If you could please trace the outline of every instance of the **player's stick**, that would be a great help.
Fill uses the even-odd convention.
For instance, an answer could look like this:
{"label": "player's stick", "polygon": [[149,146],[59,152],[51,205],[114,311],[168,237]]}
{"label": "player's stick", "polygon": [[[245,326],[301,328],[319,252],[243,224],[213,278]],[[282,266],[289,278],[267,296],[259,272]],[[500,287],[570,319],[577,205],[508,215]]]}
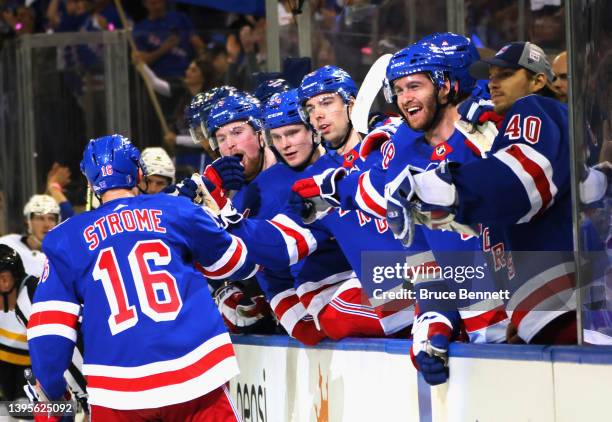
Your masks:
{"label": "player's stick", "polygon": [[371,107],[378,93],[383,85],[387,66],[393,54],[385,54],[377,59],[370,68],[363,81],[360,88],[350,116],[354,128],[359,132],[364,134],[368,133],[368,120]]}
{"label": "player's stick", "polygon": [[[157,97],[154,91],[150,80],[148,77],[144,68],[144,63],[139,62],[134,64],[137,70],[143,79],[147,92],[163,131],[164,135],[170,132],[168,125],[162,111]],[[133,52],[134,51],[138,51],[129,26],[129,24],[122,5],[121,0],[114,0],[116,8],[123,26],[127,32],[128,37],[128,41]]]}

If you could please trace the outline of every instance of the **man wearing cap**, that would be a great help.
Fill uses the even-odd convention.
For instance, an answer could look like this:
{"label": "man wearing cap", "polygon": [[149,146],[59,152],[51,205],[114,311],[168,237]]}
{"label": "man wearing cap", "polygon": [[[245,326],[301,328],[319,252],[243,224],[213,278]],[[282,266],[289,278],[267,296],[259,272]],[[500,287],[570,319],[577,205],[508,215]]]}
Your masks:
{"label": "man wearing cap", "polygon": [[[492,58],[475,63],[471,69],[473,76],[480,78],[488,76],[494,111],[503,116],[498,134],[486,159],[459,165],[442,166],[407,180],[416,201],[404,201],[407,215],[417,216],[425,210],[450,210],[444,221],[454,218],[458,223],[488,227],[488,232],[483,234],[483,250],[493,250],[497,256],[495,270],[507,270],[510,274],[507,286],[511,293],[506,306],[511,322],[507,338],[509,342],[524,342],[542,344],[563,344],[576,342],[574,283],[573,248],[571,228],[571,201],[567,107],[555,100],[536,94],[546,89],[547,79],[552,78],[551,67],[542,49],[533,43],[515,42],[505,46]],[[504,241],[492,242],[494,238]]]}

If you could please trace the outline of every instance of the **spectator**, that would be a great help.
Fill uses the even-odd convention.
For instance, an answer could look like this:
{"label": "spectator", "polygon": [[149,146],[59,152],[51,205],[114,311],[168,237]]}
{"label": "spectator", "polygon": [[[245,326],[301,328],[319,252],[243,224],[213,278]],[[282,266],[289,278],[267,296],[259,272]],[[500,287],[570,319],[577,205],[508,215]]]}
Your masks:
{"label": "spectator", "polygon": [[163,78],[180,78],[184,73],[189,65],[189,61],[193,54],[193,49],[198,55],[204,52],[204,44],[202,40],[194,31],[193,25],[187,16],[181,13],[167,10],[166,0],[144,0],[144,5],[148,12],[147,18],[136,24],[134,28],[135,40],[139,49],[134,55],[151,67],[156,74]]}
{"label": "spectator", "polygon": [[15,14],[8,9],[3,12],[2,15],[4,21],[16,35],[31,34],[35,32],[35,12],[31,7],[23,6],[17,6]]}
{"label": "spectator", "polygon": [[552,70],[554,74],[553,85],[554,90],[557,97],[561,102],[567,102],[568,98],[568,90],[567,83],[568,85],[567,77],[568,79],[567,64],[567,52],[563,51],[557,55],[553,61],[552,66]]}
{"label": "spectator", "polygon": [[54,199],[58,204],[60,208],[60,216],[62,221],[65,220],[74,215],[74,211],[70,202],[64,193],[64,190],[71,181],[71,172],[69,168],[58,163],[54,162],[50,170],[47,175],[47,189],[46,193]]}
{"label": "spectator", "polygon": [[192,140],[187,126],[185,122],[185,112],[190,103],[193,96],[200,92],[206,91],[212,88],[216,84],[215,69],[211,61],[207,58],[202,57],[192,61],[185,73],[183,81],[185,91],[184,95],[180,98],[173,114],[173,126],[170,133],[166,134],[164,140],[166,146],[175,151],[175,159],[179,179],[201,170],[211,161],[202,149],[201,145],[195,144]]}

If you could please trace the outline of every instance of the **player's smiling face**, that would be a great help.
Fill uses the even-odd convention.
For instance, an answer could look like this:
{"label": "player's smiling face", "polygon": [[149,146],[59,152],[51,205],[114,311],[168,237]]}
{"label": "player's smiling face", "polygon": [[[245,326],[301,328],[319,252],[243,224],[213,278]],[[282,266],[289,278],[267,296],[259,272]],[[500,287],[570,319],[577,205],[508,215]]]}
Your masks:
{"label": "player's smiling face", "polygon": [[516,100],[533,92],[532,87],[533,82],[528,73],[525,69],[518,69],[504,68],[496,66],[491,66],[489,70],[489,87],[491,94],[491,99],[494,104],[494,110],[496,113],[503,114],[510,109]]}
{"label": "player's smiling face", "polygon": [[239,156],[242,164],[245,170],[245,178],[249,181],[253,179],[258,173],[261,167],[261,160],[264,158],[260,152],[260,136],[246,120],[229,123],[216,130],[215,137],[218,143],[221,156]]}
{"label": "player's smiling face", "polygon": [[344,102],[338,93],[323,93],[313,97],[306,101],[305,108],[308,114],[310,123],[321,136],[324,139],[334,145],[340,144],[346,135],[349,129],[349,120]]}
{"label": "player's smiling face", "polygon": [[432,82],[428,75],[424,73],[417,73],[397,79],[392,82],[394,92],[397,97],[397,104],[408,124],[414,130],[422,130],[428,127],[435,114],[436,108],[436,91]]}
{"label": "player's smiling face", "polygon": [[304,124],[294,124],[270,130],[270,137],[276,149],[289,166],[293,167],[302,165],[311,153],[313,147],[312,132],[306,128]]}

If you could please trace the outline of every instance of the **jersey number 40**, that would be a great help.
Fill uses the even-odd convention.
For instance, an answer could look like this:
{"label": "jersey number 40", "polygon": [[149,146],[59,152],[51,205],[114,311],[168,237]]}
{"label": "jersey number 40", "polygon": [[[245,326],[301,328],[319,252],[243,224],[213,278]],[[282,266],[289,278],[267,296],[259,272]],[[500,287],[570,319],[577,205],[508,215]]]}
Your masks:
{"label": "jersey number 40", "polygon": [[[161,240],[138,241],[127,256],[131,273],[137,292],[140,308],[144,314],[157,322],[174,320],[182,307],[182,301],[178,291],[176,280],[168,271],[152,271],[148,264],[149,259],[157,266],[168,265],[171,260],[170,248]],[[114,335],[134,326],[139,321],[135,306],[128,303],[124,280],[119,267],[114,249],[110,247],[101,250],[98,255],[93,273],[94,279],[101,281],[111,310],[111,314],[108,321],[111,332]],[[162,293],[163,299],[159,298],[158,293]]]}

